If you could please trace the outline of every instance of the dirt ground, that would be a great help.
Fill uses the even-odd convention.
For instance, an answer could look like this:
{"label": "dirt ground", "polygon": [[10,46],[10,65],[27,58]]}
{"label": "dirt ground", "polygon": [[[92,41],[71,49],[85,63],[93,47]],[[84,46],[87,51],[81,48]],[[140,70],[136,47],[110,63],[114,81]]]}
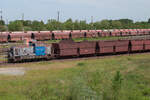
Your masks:
{"label": "dirt ground", "polygon": [[15,67],[11,68],[0,68],[0,75],[12,75],[16,76],[17,75],[24,75],[27,69],[25,68],[20,68]]}

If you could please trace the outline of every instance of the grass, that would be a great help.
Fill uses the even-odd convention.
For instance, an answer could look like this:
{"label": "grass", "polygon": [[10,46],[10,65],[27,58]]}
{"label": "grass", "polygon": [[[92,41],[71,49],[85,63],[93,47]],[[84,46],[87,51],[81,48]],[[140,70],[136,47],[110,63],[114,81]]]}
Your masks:
{"label": "grass", "polygon": [[42,62],[21,64],[10,65],[0,66],[3,67],[24,67],[29,69],[24,76],[8,76],[0,75],[0,100],[150,100],[150,61],[150,54],[140,54],[142,55],[125,56],[109,57],[101,59],[76,60],[60,61],[52,61],[48,62],[46,61]]}
{"label": "grass", "polygon": [[[80,38],[72,39],[76,42],[86,41],[84,40],[88,41],[92,41],[105,40],[111,40],[124,39],[128,37],[97,37],[95,38]],[[61,40],[47,40],[49,41],[44,41],[47,43],[57,43]]]}
{"label": "grass", "polygon": [[87,40],[85,41],[92,41],[105,40],[115,40],[122,39],[126,39],[128,37],[98,37],[94,38],[84,38],[72,39],[77,42],[83,41]]}

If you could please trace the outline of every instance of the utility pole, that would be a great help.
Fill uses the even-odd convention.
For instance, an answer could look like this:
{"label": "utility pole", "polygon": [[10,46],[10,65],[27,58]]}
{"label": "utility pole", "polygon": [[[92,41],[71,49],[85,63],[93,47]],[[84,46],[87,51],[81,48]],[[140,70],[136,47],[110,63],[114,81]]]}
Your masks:
{"label": "utility pole", "polygon": [[2,24],[3,22],[2,19],[3,21],[2,13],[2,9],[0,9],[0,20]]}
{"label": "utility pole", "polygon": [[8,25],[9,24],[8,17],[6,20],[6,24]]}
{"label": "utility pole", "polygon": [[60,16],[60,12],[58,10],[57,15],[58,13],[57,20],[59,23]]}
{"label": "utility pole", "polygon": [[93,25],[93,16],[91,16],[91,18],[92,30],[94,28]]}
{"label": "utility pole", "polygon": [[1,8],[0,11],[0,19],[2,22],[3,18],[3,14],[1,13],[3,13]]}
{"label": "utility pole", "polygon": [[57,30],[59,30],[59,25],[60,15],[60,11],[58,11],[57,14],[57,19],[58,25],[57,26]]}
{"label": "utility pole", "polygon": [[24,31],[24,24],[23,26],[24,20],[24,13],[22,13],[22,23],[23,27],[22,25],[22,31]]}
{"label": "utility pole", "polygon": [[[87,24],[87,19],[85,17],[85,23]],[[87,29],[87,25],[86,25],[85,29]]]}
{"label": "utility pole", "polygon": [[91,23],[93,23],[93,16],[91,16]]}
{"label": "utility pole", "polygon": [[24,21],[24,13],[22,13],[22,21]]}
{"label": "utility pole", "polygon": [[7,18],[6,21],[6,27],[8,33],[8,25],[9,23]]}

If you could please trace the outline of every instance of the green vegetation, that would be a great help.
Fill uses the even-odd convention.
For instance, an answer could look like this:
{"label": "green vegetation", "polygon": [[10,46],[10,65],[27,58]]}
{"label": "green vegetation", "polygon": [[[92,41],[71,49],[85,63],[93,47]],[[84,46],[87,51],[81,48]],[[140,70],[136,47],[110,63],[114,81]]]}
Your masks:
{"label": "green vegetation", "polygon": [[25,76],[14,76],[0,75],[0,100],[150,100],[150,61],[150,54],[142,54],[140,55],[126,56],[108,57],[100,59],[91,59],[79,60],[57,61],[48,61],[42,62],[11,65],[0,66],[5,68],[10,67],[22,67],[27,68]]}
{"label": "green vegetation", "polygon": [[[12,21],[7,25],[6,26],[8,26],[8,30],[11,31],[23,31],[21,30],[28,31],[37,31],[56,30],[87,30],[104,29],[145,29],[150,28],[150,19],[147,20],[149,21],[134,22],[133,20],[129,19],[110,20],[107,20],[107,19],[99,21],[88,23],[84,20],[77,20],[73,21],[71,18],[63,22],[58,21],[54,19],[50,19],[45,23],[41,20],[42,21],[33,20],[35,21],[27,20],[18,20]],[[7,29],[7,27],[5,27],[5,22],[4,21],[0,21],[0,31],[6,31]]]}
{"label": "green vegetation", "polygon": [[[94,38],[77,38],[72,40],[76,42],[87,41],[92,41],[105,40],[114,40],[123,39],[127,39],[129,37],[98,37]],[[43,41],[43,43],[57,43],[61,41],[62,40],[50,40],[46,41]]]}
{"label": "green vegetation", "polygon": [[0,31],[6,31],[5,22],[2,20],[0,20]]}
{"label": "green vegetation", "polygon": [[82,38],[72,39],[76,42],[85,41],[92,41],[105,40],[112,40],[125,39],[129,37],[97,37],[95,38]]}
{"label": "green vegetation", "polygon": [[9,30],[14,31],[19,31],[23,29],[23,25],[22,22],[17,20],[18,21],[10,22],[10,24],[8,26]]}

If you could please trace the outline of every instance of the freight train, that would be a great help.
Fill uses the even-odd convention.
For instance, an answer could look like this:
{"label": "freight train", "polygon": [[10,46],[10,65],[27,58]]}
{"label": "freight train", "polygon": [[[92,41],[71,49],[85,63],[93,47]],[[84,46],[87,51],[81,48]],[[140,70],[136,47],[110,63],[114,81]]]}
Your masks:
{"label": "freight train", "polygon": [[44,44],[41,45],[33,43],[32,45],[32,43],[28,46],[21,46],[11,47],[8,53],[8,61],[11,62],[15,62],[27,60],[42,59],[52,59],[56,58],[73,57],[90,56],[99,55],[112,54],[125,53],[129,53],[145,51],[149,51],[150,49],[150,40],[148,39],[144,39],[142,40],[121,40],[103,41],[89,41],[75,42],[72,40],[63,40],[58,43],[53,43],[44,45]]}
{"label": "freight train", "polygon": [[15,42],[23,40],[26,38],[29,39],[34,39],[39,41],[46,40],[51,40],[66,39],[83,38],[89,38],[100,37],[117,36],[126,36],[143,35],[149,35],[150,33],[150,29],[115,29],[111,30],[74,30],[70,31],[66,30],[65,32],[65,30],[61,31],[35,31],[19,32],[1,32],[0,35],[0,42]]}

